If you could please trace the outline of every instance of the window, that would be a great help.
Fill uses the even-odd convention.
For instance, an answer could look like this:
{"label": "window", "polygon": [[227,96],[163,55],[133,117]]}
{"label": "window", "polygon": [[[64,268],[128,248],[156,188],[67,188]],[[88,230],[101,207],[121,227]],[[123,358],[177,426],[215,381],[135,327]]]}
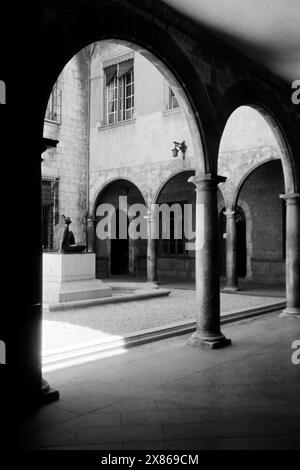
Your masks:
{"label": "window", "polygon": [[179,103],[172,89],[169,85],[167,85],[166,96],[166,110],[170,110],[175,109],[180,107]]}
{"label": "window", "polygon": [[53,89],[50,96],[47,107],[45,118],[46,120],[54,122],[60,124],[61,120],[61,92],[58,88],[57,84],[56,84]]}
{"label": "window", "polygon": [[104,68],[105,78],[105,124],[112,124],[132,119],[134,112],[134,79],[133,58]]}
{"label": "window", "polygon": [[54,227],[58,222],[59,215],[58,212],[58,178],[46,177],[42,179],[42,240],[43,250],[48,251],[53,250],[53,241]]}
{"label": "window", "polygon": [[[166,239],[162,238],[162,215],[160,212],[160,219],[159,224],[160,230],[160,234],[158,242],[158,250],[159,256],[185,255],[184,221],[184,205],[187,202],[174,202],[166,204],[170,207],[174,204],[179,204],[181,207],[181,213],[182,214],[178,215],[179,219],[175,218],[178,216],[173,212],[175,211],[170,211],[170,238]],[[182,236],[179,240],[175,238],[175,223],[181,223],[181,230]]]}

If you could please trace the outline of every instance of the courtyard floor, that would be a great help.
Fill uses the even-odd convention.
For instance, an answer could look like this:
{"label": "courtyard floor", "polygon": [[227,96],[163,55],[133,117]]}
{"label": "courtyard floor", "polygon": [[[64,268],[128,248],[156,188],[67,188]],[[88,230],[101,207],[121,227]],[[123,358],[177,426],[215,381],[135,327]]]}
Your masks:
{"label": "courtyard floor", "polygon": [[292,363],[292,342],[300,338],[300,320],[293,318],[279,317],[278,313],[271,313],[263,316],[224,325],[223,333],[232,340],[232,345],[221,350],[205,351],[187,345],[188,336],[175,337],[130,349],[119,355],[48,373],[44,377],[61,392],[61,399],[40,409],[26,424],[23,437],[23,449],[70,449],[74,450],[155,449],[171,450],[232,449],[300,449],[300,366]]}
{"label": "courtyard floor", "polygon": [[[120,336],[151,328],[168,325],[183,320],[194,320],[197,313],[197,305],[195,291],[187,289],[187,285],[180,288],[175,288],[170,284],[171,292],[169,296],[160,298],[105,305],[101,305],[65,311],[45,313],[43,319],[43,354],[58,348],[74,346],[91,341],[100,341],[111,336]],[[221,293],[221,313],[224,314],[229,312],[267,305],[282,301],[282,298],[274,296],[270,297],[257,295],[257,290],[255,295],[246,295],[245,291],[242,295]]]}

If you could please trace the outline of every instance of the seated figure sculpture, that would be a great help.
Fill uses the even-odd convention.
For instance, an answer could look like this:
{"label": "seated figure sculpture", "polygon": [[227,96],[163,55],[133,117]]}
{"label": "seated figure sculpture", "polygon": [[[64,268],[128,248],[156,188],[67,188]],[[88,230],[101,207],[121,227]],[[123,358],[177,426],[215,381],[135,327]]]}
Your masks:
{"label": "seated figure sculpture", "polygon": [[85,250],[86,247],[85,244],[75,244],[75,238],[73,232],[69,230],[69,226],[72,222],[70,218],[62,215],[59,222],[54,229],[54,249],[60,253],[80,253]]}

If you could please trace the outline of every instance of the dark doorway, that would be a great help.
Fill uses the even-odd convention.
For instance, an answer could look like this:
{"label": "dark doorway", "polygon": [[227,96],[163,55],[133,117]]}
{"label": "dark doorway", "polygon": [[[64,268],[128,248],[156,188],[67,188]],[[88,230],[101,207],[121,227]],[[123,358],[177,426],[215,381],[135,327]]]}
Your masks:
{"label": "dark doorway", "polygon": [[120,224],[120,217],[126,218],[127,224],[127,230],[128,228],[128,217],[124,212],[120,212],[118,208],[116,211],[116,238],[111,240],[111,275],[123,274],[127,274],[129,271],[129,240],[127,235],[126,239],[120,238],[119,228]]}
{"label": "dark doorway", "polygon": [[223,208],[220,213],[219,218],[219,232],[220,254],[220,275],[222,276],[226,276],[226,218],[225,213],[226,209],[224,208]]}

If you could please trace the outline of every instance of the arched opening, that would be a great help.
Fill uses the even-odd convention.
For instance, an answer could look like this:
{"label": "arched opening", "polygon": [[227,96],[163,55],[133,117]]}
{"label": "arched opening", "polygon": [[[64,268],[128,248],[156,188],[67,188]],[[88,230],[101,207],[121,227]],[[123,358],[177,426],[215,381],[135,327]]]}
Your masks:
{"label": "arched opening", "polygon": [[[161,208],[165,204],[170,210],[170,238],[163,239],[162,232],[163,223],[160,218],[160,229],[159,238],[156,244],[157,266],[157,273],[158,281],[168,281],[177,282],[190,281],[195,279],[195,259],[194,250],[189,249],[189,240],[185,239],[184,224],[184,217],[188,217],[186,210],[187,205],[191,206],[192,227],[195,231],[195,208],[196,198],[194,185],[187,180],[196,173],[191,170],[177,173],[166,181],[158,193],[155,200],[156,204]],[[181,228],[181,234],[180,238],[176,238],[175,230],[176,218],[180,218]],[[179,209],[178,215],[171,209],[177,205]]]}
{"label": "arched opening", "polygon": [[[152,53],[134,43],[117,39],[105,39],[87,46],[70,59],[59,76],[50,96],[45,116],[44,137],[60,143],[55,147],[47,149],[42,166],[43,189],[51,185],[55,190],[43,195],[43,233],[47,242],[47,235],[52,233],[60,213],[67,213],[71,216],[76,240],[91,245],[88,239],[88,217],[93,218],[99,193],[107,181],[129,178],[141,186],[146,205],[155,193],[155,179],[171,169],[194,167],[204,170],[204,160],[202,146],[196,120],[187,96],[175,75]],[[144,251],[139,257],[133,266],[128,255],[129,272],[146,276],[146,257]],[[118,271],[116,267],[111,270],[111,259],[110,255],[102,268],[98,259],[96,269],[97,277],[102,278]],[[185,141],[187,149],[184,155],[179,152],[178,158],[174,159],[171,151],[174,141]],[[50,194],[51,202],[46,202],[46,196]],[[112,246],[122,242],[114,240]],[[52,249],[46,242],[45,247]]]}
{"label": "arched opening", "polygon": [[[284,259],[279,247],[284,245],[285,241],[282,232],[282,225],[283,205],[279,198],[280,194],[285,192],[285,187],[290,183],[289,170],[284,173],[288,160],[288,152],[278,127],[264,109],[257,106],[240,106],[232,113],[225,126],[220,144],[219,155],[219,172],[228,178],[222,187],[228,213],[234,214],[235,220],[235,225],[234,229],[229,225],[231,232],[227,234],[227,255],[234,259],[233,278],[244,278],[253,282],[266,282],[280,284],[284,281]],[[281,241],[274,243],[273,254],[270,253],[272,242],[269,247],[265,230],[267,220],[272,228],[271,237],[276,234]],[[259,244],[263,245],[263,239],[261,235],[265,236],[265,247],[258,248]],[[221,217],[224,226],[226,222],[224,213]],[[247,184],[244,182],[252,175]]]}
{"label": "arched opening", "polygon": [[[71,216],[76,242],[86,242],[90,254],[95,254],[95,276],[98,281],[120,275],[126,283],[125,277],[129,276],[145,280],[148,273],[147,258],[147,239],[134,240],[119,236],[119,220],[126,218],[126,229],[130,223],[130,219],[119,203],[119,197],[127,197],[127,207],[142,203],[147,208],[151,202],[157,189],[157,180],[162,181],[167,174],[188,171],[187,178],[195,172],[189,168],[204,170],[204,158],[197,121],[189,101],[187,87],[183,88],[178,78],[151,52],[134,43],[117,39],[105,39],[87,46],[72,57],[61,72],[52,91],[45,116],[44,138],[59,143],[45,151],[42,167],[43,180],[49,180],[57,190],[57,202],[45,205],[54,214],[52,222],[63,213]],[[112,239],[98,239],[96,228],[101,218],[96,215],[101,204],[111,204],[116,212],[116,237]],[[180,267],[184,256],[183,242],[170,240],[168,254],[180,258]],[[185,141],[187,148],[184,154],[180,149],[176,159],[172,152],[174,141],[180,142]],[[183,261],[184,271],[194,278],[194,262],[189,260]],[[189,183],[191,195],[195,196],[194,185]]]}
{"label": "arched opening", "polygon": [[284,182],[282,166],[280,160],[270,161],[259,166],[247,175],[241,185],[236,199],[237,204],[246,202],[252,218],[252,226],[250,235],[251,253],[247,253],[248,262],[251,270],[249,274],[253,283],[266,283],[276,285],[283,285],[285,281],[285,244],[286,238],[285,209],[286,211],[285,203],[278,196],[284,192]]}
{"label": "arched opening", "polygon": [[[141,238],[136,240],[131,239],[128,235],[129,218],[128,213],[128,208],[135,204],[141,204],[145,206],[145,201],[141,192],[132,182],[122,179],[118,179],[106,185],[98,195],[95,205],[95,237],[96,269],[96,277],[100,279],[104,278],[108,278],[114,275],[129,275],[142,277],[146,277],[146,268],[147,240]],[[115,217],[112,223],[115,223],[115,233],[113,237],[109,237],[102,239],[97,236],[97,224],[104,216],[97,215],[100,205],[110,204],[115,210]]]}

